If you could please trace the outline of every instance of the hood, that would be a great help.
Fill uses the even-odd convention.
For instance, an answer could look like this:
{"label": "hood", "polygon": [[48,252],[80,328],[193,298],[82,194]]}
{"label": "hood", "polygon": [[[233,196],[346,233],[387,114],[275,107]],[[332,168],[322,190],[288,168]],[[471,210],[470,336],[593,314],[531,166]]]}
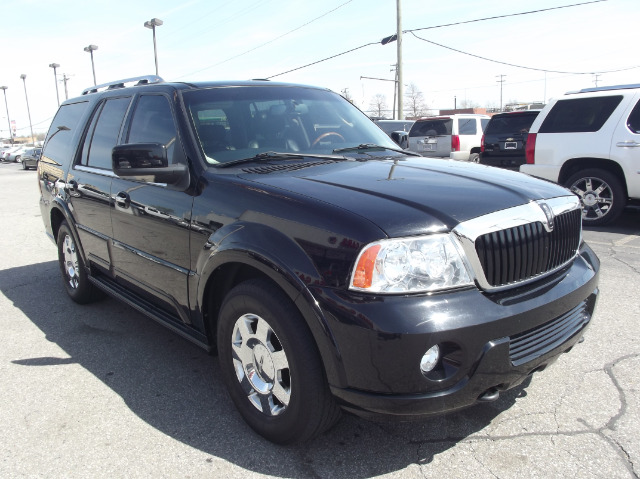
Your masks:
{"label": "hood", "polygon": [[391,237],[408,236],[438,231],[448,231],[461,222],[496,211],[528,203],[535,200],[570,195],[568,190],[553,183],[531,177],[524,174],[476,164],[443,159],[402,157],[397,160],[378,160],[332,163],[284,172],[264,174],[250,173],[242,176],[247,180],[290,191],[338,206],[370,220]]}

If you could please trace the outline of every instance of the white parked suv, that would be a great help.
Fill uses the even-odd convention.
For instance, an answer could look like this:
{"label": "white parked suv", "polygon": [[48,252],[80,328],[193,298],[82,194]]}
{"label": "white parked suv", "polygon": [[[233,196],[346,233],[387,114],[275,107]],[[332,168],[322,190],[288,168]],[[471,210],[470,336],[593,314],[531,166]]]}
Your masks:
{"label": "white parked suv", "polygon": [[526,164],[520,166],[521,172],[553,181],[568,187],[581,198],[583,206],[583,224],[600,225],[615,220],[629,201],[640,199],[640,84],[583,89],[553,100],[542,110],[531,127],[526,146]]}
{"label": "white parked suv", "polygon": [[434,157],[445,157],[457,160],[478,162],[479,158],[482,137],[484,129],[489,121],[490,117],[486,115],[476,114],[455,114],[443,116],[422,118],[415,121],[409,132],[409,145],[407,149],[425,156]]}

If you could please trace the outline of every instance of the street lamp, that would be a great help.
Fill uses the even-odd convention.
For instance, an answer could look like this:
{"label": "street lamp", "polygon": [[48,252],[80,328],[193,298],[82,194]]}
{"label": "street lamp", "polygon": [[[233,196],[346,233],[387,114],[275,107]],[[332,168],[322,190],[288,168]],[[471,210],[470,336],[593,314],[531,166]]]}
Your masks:
{"label": "street lamp", "polygon": [[155,27],[163,25],[163,21],[156,18],[152,18],[151,20],[144,23],[144,27],[152,29],[153,33],[153,37],[154,53],[155,64],[156,76],[158,76],[158,62],[157,55],[156,38]]}
{"label": "street lamp", "polygon": [[35,139],[33,133],[32,125],[28,100],[26,85],[26,74],[21,74],[20,78],[22,79],[24,84],[25,96],[27,107],[29,122],[30,125],[31,139],[35,147]]}
{"label": "street lamp", "polygon": [[54,80],[56,89],[56,93],[58,106],[60,106],[58,88],[57,81],[56,68],[60,67],[60,65],[56,63],[53,63],[49,64],[49,67],[53,68],[54,74]]}
{"label": "street lamp", "polygon": [[94,85],[95,87],[97,84],[96,79],[94,62],[93,55],[93,51],[97,50],[98,46],[94,45],[90,45],[84,48],[84,52],[89,52],[91,56],[92,69],[93,73]]}
{"label": "street lamp", "polygon": [[13,139],[13,135],[11,129],[11,123],[9,115],[7,100],[6,95],[6,90],[9,88],[6,86],[0,86],[0,87],[4,92],[5,104],[9,129],[9,133],[12,145],[14,143]]}

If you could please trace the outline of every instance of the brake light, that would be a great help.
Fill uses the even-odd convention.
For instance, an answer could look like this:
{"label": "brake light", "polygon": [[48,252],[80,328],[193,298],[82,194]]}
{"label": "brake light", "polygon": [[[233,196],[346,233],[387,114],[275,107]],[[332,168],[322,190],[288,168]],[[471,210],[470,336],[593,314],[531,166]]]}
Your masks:
{"label": "brake light", "polygon": [[537,134],[533,133],[529,133],[526,140],[525,152],[526,158],[526,164],[535,164],[535,152],[536,140]]}
{"label": "brake light", "polygon": [[460,151],[460,139],[458,135],[452,135],[451,138],[451,151]]}
{"label": "brake light", "polygon": [[483,152],[485,151],[485,138],[484,133],[481,138],[481,140],[480,151]]}

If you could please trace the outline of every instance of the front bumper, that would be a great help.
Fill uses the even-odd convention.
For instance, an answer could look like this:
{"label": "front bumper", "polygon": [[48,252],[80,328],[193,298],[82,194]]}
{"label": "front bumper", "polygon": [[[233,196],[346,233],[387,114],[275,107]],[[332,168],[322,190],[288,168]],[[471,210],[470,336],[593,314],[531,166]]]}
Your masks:
{"label": "front bumper", "polygon": [[[500,392],[517,386],[532,373],[543,369],[578,342],[588,326],[596,305],[599,261],[587,245],[583,245],[578,256],[568,268],[538,282],[512,290],[488,295],[476,289],[429,295],[382,296],[360,295],[323,289],[323,295],[316,295],[338,346],[342,374],[340,378],[330,378],[332,392],[344,409],[365,417],[390,416],[405,419],[449,412],[497,397]],[[423,354],[434,344],[440,344],[444,358],[434,372],[424,376],[419,366]]]}

